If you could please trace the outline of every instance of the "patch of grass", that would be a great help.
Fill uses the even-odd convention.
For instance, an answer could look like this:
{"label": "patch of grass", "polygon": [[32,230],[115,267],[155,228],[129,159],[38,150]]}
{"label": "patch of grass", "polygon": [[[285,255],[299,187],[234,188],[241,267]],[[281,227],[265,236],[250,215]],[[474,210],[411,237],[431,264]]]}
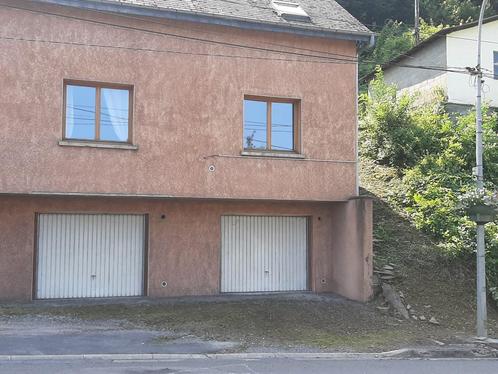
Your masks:
{"label": "patch of grass", "polygon": [[328,333],[318,333],[309,341],[309,345],[317,346],[321,348],[325,348],[341,346],[347,346],[356,351],[367,351],[383,349],[388,349],[400,346],[406,344],[415,344],[419,338],[404,330],[400,331],[395,329],[387,329],[385,330],[381,330],[374,333],[370,332],[363,335],[336,335]]}
{"label": "patch of grass", "polygon": [[[188,333],[204,339],[239,341],[245,348],[258,347],[304,347],[338,351],[374,351],[398,348],[407,344],[416,344],[431,338],[439,338],[448,334],[444,327],[434,327],[413,322],[400,322],[396,318],[378,312],[373,305],[351,302],[334,298],[317,298],[309,297],[304,300],[274,298],[255,300],[167,304],[65,306],[61,307],[35,306],[26,307],[21,313],[29,314],[71,317],[84,320],[124,320],[128,325],[166,331],[166,340],[174,336]],[[0,308],[0,315],[14,315],[13,311],[5,306]],[[17,306],[14,313],[21,312]]]}

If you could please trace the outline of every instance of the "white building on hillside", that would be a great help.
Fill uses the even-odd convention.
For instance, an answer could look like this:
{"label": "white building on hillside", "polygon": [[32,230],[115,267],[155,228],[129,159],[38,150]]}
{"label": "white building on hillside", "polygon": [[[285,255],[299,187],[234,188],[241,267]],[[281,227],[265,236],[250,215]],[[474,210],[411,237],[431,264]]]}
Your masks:
{"label": "white building on hillside", "polygon": [[[440,31],[407,52],[383,66],[385,82],[397,84],[399,91],[406,92],[419,93],[420,100],[426,100],[432,97],[435,88],[441,88],[447,96],[450,111],[464,111],[475,104],[476,97],[475,78],[464,72],[463,69],[476,66],[477,58],[477,22],[472,22],[464,25],[447,28]],[[486,19],[483,26],[482,45],[482,66],[484,74],[483,101],[491,107],[498,108],[498,15]],[[408,65],[414,67],[404,67]]]}

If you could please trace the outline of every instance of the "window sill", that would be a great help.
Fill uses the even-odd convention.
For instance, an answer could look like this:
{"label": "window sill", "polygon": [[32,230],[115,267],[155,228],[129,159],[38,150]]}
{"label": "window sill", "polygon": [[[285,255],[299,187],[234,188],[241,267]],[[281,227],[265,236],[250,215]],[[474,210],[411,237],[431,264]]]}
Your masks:
{"label": "window sill", "polygon": [[242,156],[257,157],[281,158],[300,159],[305,159],[306,157],[305,155],[296,153],[286,152],[278,152],[258,151],[242,151],[241,154]]}
{"label": "window sill", "polygon": [[82,147],[97,148],[113,149],[132,150],[139,150],[137,145],[121,143],[100,142],[90,141],[68,140],[60,140],[58,143],[59,146]]}

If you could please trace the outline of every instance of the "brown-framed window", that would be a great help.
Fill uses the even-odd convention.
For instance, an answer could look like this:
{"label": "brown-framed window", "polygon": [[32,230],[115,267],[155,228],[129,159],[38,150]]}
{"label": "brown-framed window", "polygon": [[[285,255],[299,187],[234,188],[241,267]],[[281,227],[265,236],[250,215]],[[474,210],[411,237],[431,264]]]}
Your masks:
{"label": "brown-framed window", "polygon": [[64,84],[64,115],[63,138],[67,140],[99,141],[106,142],[132,143],[132,97],[133,90],[132,86],[113,84],[84,82],[66,80]]}
{"label": "brown-framed window", "polygon": [[270,98],[251,96],[244,97],[244,130],[243,132],[244,150],[251,151],[298,152],[299,146],[299,129],[300,101],[293,99]]}

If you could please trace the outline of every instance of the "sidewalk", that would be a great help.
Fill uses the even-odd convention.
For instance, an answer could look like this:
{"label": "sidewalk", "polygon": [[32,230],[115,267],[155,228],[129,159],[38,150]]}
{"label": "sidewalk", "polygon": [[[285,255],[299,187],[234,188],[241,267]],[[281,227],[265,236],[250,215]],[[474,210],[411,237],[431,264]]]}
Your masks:
{"label": "sidewalk", "polygon": [[237,347],[238,343],[209,340],[203,340],[194,336],[178,334],[167,331],[163,331],[140,329],[122,325],[121,321],[83,321],[60,317],[36,316],[28,316],[12,319],[0,319],[0,356],[33,355],[72,355],[82,356],[87,355],[102,354],[106,355],[113,354],[201,354],[223,352]]}
{"label": "sidewalk", "polygon": [[433,359],[429,360],[411,359],[370,359],[284,358],[263,358],[259,359],[249,358],[243,359],[229,358],[223,357],[195,359],[186,358],[146,360],[119,359],[111,360],[96,359],[72,360],[40,360],[6,361],[0,362],[0,373],[11,374],[24,374],[28,373],[47,374],[86,373],[99,374],[178,373],[249,374],[263,373],[284,374],[319,373],[336,374],[400,374],[418,374],[422,373],[441,374],[467,374],[471,373],[490,374],[495,374],[498,361],[487,359]]}
{"label": "sidewalk", "polygon": [[312,360],[316,359],[339,360],[384,360],[401,359],[405,360],[416,359],[485,359],[498,361],[498,351],[484,346],[467,344],[450,346],[446,348],[429,347],[425,348],[406,348],[393,351],[374,353],[319,353],[294,353],[290,352],[272,353],[213,353],[199,354],[177,353],[160,353],[96,354],[44,354],[0,355],[0,361],[42,361],[46,360],[55,361],[90,360],[135,361],[142,361],[201,360],[205,359],[242,360],[273,359],[295,359]]}

